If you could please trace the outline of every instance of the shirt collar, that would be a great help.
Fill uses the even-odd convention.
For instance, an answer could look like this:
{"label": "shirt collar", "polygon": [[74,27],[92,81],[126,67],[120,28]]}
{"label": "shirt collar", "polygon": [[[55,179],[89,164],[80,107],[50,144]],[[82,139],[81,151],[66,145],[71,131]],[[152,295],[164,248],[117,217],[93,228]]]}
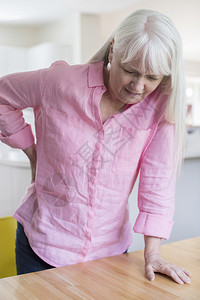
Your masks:
{"label": "shirt collar", "polygon": [[102,61],[97,62],[92,64],[89,64],[88,83],[88,86],[91,87],[100,86],[104,86],[103,70],[103,66],[104,62]]}

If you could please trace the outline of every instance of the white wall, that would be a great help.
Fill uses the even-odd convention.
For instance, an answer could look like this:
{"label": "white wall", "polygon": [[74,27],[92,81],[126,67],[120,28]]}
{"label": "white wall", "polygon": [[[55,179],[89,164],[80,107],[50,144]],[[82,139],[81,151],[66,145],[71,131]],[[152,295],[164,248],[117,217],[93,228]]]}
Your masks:
{"label": "white wall", "polygon": [[28,60],[28,55],[27,48],[19,47],[4,46],[0,46],[0,76],[6,75],[7,74],[14,73],[20,71],[25,71],[27,70]]}
{"label": "white wall", "polygon": [[37,36],[37,42],[38,44],[43,43],[52,43],[64,45],[69,45],[67,46],[71,48],[71,55],[68,59],[68,63],[80,63],[81,61],[81,15],[78,13],[72,13],[72,14],[67,17],[67,18],[56,21],[39,27],[39,28]]}
{"label": "white wall", "polygon": [[81,61],[84,63],[88,62],[91,57],[97,52],[101,45],[101,38],[100,40],[101,32],[101,19],[99,15],[83,14],[81,17]]}
{"label": "white wall", "polygon": [[53,62],[57,60],[63,60],[68,61],[72,60],[72,50],[70,46],[66,44],[48,43],[44,43],[33,47],[29,48],[28,53],[28,66],[27,66],[29,70],[34,70],[36,69],[49,67],[52,63]]}
{"label": "white wall", "polygon": [[25,25],[24,26],[16,25],[0,25],[0,76],[14,72],[28,70],[34,68],[48,67],[53,61],[63,59],[72,64],[81,62],[81,17],[79,13],[73,13],[64,19],[44,24],[40,26],[38,25],[34,27]]}
{"label": "white wall", "polygon": [[34,45],[37,43],[38,27],[29,26],[25,26],[15,25],[17,26],[11,25],[2,25],[1,23],[0,28],[0,45],[3,46],[23,47],[29,47]]}
{"label": "white wall", "polygon": [[0,77],[11,73],[27,71],[34,70],[42,68],[50,67],[53,62],[57,60],[63,60],[68,61],[73,60],[72,55],[72,50],[70,46],[66,44],[47,43],[43,43],[32,47],[25,47],[27,48],[19,47],[12,47],[0,46]]}
{"label": "white wall", "polygon": [[26,166],[23,166],[20,164],[5,163],[5,164],[0,163],[0,188],[1,192],[0,197],[0,217],[13,215],[13,214],[19,205],[21,201],[22,197],[25,192],[26,187],[30,184],[31,179],[31,175],[30,168]]}

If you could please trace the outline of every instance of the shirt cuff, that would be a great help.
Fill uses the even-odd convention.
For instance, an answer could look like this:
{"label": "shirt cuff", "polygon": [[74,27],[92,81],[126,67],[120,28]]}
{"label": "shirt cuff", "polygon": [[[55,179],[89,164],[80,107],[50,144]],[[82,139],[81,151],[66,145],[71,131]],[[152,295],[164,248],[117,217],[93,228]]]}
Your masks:
{"label": "shirt cuff", "polygon": [[152,236],[165,239],[168,239],[170,236],[173,224],[173,221],[168,219],[163,216],[155,214],[151,214],[144,212],[140,212],[136,220],[135,224],[133,228],[134,232],[143,234],[148,236]]}
{"label": "shirt cuff", "polygon": [[25,128],[24,128],[18,132],[9,136],[5,136],[0,133],[0,140],[4,143],[13,148],[25,149],[33,145],[34,143],[34,137],[32,132],[31,127],[28,123]]}

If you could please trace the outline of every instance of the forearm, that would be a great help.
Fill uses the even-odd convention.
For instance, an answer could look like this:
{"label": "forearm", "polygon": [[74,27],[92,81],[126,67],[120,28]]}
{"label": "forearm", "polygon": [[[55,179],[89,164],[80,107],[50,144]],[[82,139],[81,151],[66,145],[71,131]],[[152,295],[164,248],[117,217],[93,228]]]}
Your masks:
{"label": "forearm", "polygon": [[32,163],[36,162],[36,147],[34,143],[32,146],[25,149],[23,151],[27,156],[29,158],[30,162],[34,162]]}
{"label": "forearm", "polygon": [[34,182],[35,181],[36,171],[37,156],[36,153],[36,146],[34,143],[32,146],[25,149],[23,151],[27,156],[29,158],[31,167],[32,178],[32,182]]}
{"label": "forearm", "polygon": [[161,240],[163,239],[160,238],[149,236],[144,235],[145,246],[144,255],[145,259],[146,259],[151,256],[154,255],[160,255]]}

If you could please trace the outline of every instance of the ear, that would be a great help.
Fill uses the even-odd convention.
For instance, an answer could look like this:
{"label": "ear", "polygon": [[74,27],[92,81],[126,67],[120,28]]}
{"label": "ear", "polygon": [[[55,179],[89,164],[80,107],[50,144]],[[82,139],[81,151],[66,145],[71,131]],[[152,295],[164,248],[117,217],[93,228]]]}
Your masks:
{"label": "ear", "polygon": [[113,56],[113,52],[114,38],[110,43],[110,48],[108,58],[110,62],[112,62]]}

